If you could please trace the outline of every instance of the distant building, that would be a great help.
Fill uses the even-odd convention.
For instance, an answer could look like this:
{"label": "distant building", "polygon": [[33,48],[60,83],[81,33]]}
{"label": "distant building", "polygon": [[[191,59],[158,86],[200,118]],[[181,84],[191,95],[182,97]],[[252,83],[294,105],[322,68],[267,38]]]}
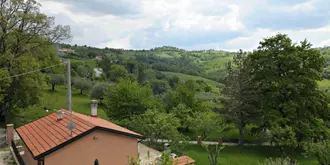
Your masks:
{"label": "distant building", "polygon": [[102,61],[103,60],[103,56],[98,56],[95,58],[99,61]]}
{"label": "distant building", "polygon": [[64,48],[57,50],[62,53],[70,53],[74,54],[75,52],[75,51],[69,48]]}

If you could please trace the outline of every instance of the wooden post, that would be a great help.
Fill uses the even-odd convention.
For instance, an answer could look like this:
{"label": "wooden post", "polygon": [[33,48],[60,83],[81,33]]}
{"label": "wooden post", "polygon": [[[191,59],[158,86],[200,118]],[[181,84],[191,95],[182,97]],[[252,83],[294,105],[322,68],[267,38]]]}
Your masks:
{"label": "wooden post", "polygon": [[7,145],[10,146],[11,146],[11,143],[14,139],[14,124],[7,124]]}

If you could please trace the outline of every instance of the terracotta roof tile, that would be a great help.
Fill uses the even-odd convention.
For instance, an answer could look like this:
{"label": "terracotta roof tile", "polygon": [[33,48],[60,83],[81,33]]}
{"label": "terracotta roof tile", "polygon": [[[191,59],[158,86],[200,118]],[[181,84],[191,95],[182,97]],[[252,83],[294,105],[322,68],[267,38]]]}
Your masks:
{"label": "terracotta roof tile", "polygon": [[[69,140],[90,130],[96,127],[99,127],[118,132],[125,133],[128,135],[133,135],[133,137],[143,137],[139,134],[117,125],[113,123],[97,117],[93,117],[73,112],[71,116],[68,110],[63,110],[63,119],[58,121],[57,120],[57,115],[55,112],[48,115],[25,125],[18,128],[16,130],[19,135],[29,149],[33,155],[35,157],[48,151],[64,143]],[[70,120],[76,124],[76,127],[71,134],[67,127]]]}
{"label": "terracotta roof tile", "polygon": [[187,156],[180,156],[182,157],[175,158],[173,159],[173,163],[176,165],[186,165],[190,164],[195,163],[195,162],[196,161],[191,158]]}

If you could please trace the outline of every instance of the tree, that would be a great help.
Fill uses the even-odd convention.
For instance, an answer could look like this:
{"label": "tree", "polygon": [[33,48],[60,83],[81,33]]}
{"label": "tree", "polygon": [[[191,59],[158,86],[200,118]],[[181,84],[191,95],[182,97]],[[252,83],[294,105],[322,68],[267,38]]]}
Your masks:
{"label": "tree", "polygon": [[188,88],[190,87],[189,85],[181,84],[175,88],[175,90],[169,91],[166,95],[168,109],[170,109],[177,106],[181,103],[191,108],[198,106],[201,103],[199,98],[195,97],[195,93],[196,93],[194,89]]}
{"label": "tree", "polygon": [[329,110],[328,105],[329,101],[326,95],[318,89],[317,81],[322,80],[322,75],[324,60],[318,49],[311,48],[311,44],[305,40],[297,44],[293,43],[287,35],[279,34],[273,37],[267,38],[260,42],[258,49],[248,56],[249,74],[259,96],[259,101],[261,104],[263,117],[261,127],[270,131],[274,136],[276,131],[282,133],[271,138],[281,149],[286,148],[294,149],[304,141],[312,139],[321,139],[329,137]]}
{"label": "tree", "polygon": [[58,85],[62,85],[66,82],[65,81],[64,75],[60,74],[51,74],[50,76],[51,78],[49,82],[49,84],[53,85],[52,86],[52,90],[54,93],[55,89],[55,86]]}
{"label": "tree", "polygon": [[152,80],[150,83],[150,85],[154,94],[162,94],[166,92],[169,87],[168,83],[166,82],[168,81],[160,80]]}
{"label": "tree", "polygon": [[121,78],[123,78],[127,76],[128,75],[128,71],[126,70],[124,66],[118,65],[114,64],[116,65],[112,65],[110,69],[110,70],[109,74],[110,73],[109,77],[110,75],[110,80],[114,82],[116,82]]}
{"label": "tree", "polygon": [[91,98],[102,100],[104,99],[104,94],[105,94],[108,87],[108,85],[104,83],[98,83],[94,85],[90,91],[90,94],[89,94]]}
{"label": "tree", "polygon": [[80,94],[84,94],[83,93],[84,90],[88,90],[88,89],[92,88],[92,86],[91,82],[87,81],[89,80],[83,79],[79,79],[75,81],[74,86],[76,89],[80,90]]}
{"label": "tree", "polygon": [[169,80],[169,86],[170,84],[171,88],[173,88],[178,84],[180,80],[178,76],[174,75],[176,76],[171,76],[173,77],[169,78],[168,82]]}
{"label": "tree", "polygon": [[152,94],[152,90],[147,87],[140,87],[138,83],[135,81],[127,79],[120,79],[119,82],[109,87],[105,95],[105,104],[107,108],[108,116],[119,120],[132,118],[134,115],[138,115],[143,114],[146,109],[154,105],[150,105],[151,101],[154,100]]}
{"label": "tree", "polygon": [[180,125],[179,119],[175,117],[175,115],[171,113],[167,113],[163,110],[152,109],[148,109],[144,114],[138,116],[134,119],[132,124],[138,132],[140,132],[145,136],[151,139],[152,142],[156,142],[159,139],[163,138],[167,139],[172,137],[173,135],[178,133],[177,129]]}
{"label": "tree", "polygon": [[148,80],[148,76],[145,69],[141,67],[139,67],[138,72],[137,80],[140,85],[145,85],[146,81]]}
{"label": "tree", "polygon": [[260,110],[258,107],[258,103],[259,99],[255,88],[254,90],[254,85],[251,81],[248,73],[250,68],[246,63],[246,56],[241,49],[233,58],[233,62],[228,64],[227,69],[228,74],[225,79],[225,86],[222,91],[222,102],[224,105],[224,113],[228,122],[234,123],[239,130],[239,145],[244,145],[244,138],[243,131],[247,124],[256,123],[260,118]]}
{"label": "tree", "polygon": [[218,165],[218,159],[220,151],[222,151],[224,148],[224,146],[220,146],[216,145],[214,146],[202,143],[203,144],[201,144],[203,148],[207,151],[208,155],[208,158],[210,165]]}
{"label": "tree", "polygon": [[142,134],[150,139],[149,144],[149,145],[154,144],[156,144],[157,140],[160,139],[168,139],[172,150],[181,151],[187,144],[187,137],[184,136],[177,130],[180,126],[180,120],[174,116],[176,115],[172,113],[167,113],[162,109],[156,108],[152,108],[154,109],[148,109],[144,114],[137,116],[133,119],[131,124],[134,128],[134,130],[135,130],[142,133]]}
{"label": "tree", "polygon": [[177,106],[170,109],[170,113],[174,114],[180,121],[180,129],[186,129],[181,131],[183,131],[189,132],[188,131],[189,127],[191,125],[196,125],[191,123],[190,122],[192,116],[193,118],[192,113],[192,109],[188,107],[184,104],[183,105],[182,103]]}
{"label": "tree", "polygon": [[323,141],[313,142],[306,142],[308,143],[304,144],[304,147],[303,147],[306,152],[306,155],[311,156],[312,156],[316,157],[320,165],[330,165],[330,140],[321,140]]}
{"label": "tree", "polygon": [[41,85],[45,78],[46,77],[39,72],[35,72],[32,74],[17,76],[15,76],[23,73],[39,69],[43,67],[59,63],[55,56],[56,56],[52,43],[59,42],[70,38],[70,29],[68,26],[54,25],[54,17],[48,17],[44,14],[40,12],[40,5],[34,0],[2,0],[0,3],[0,71],[1,75],[6,75],[12,78],[6,78],[5,80],[1,80],[0,84],[1,94],[3,98],[0,104],[0,108],[1,116],[5,116],[16,108],[24,108],[38,103],[41,93]]}
{"label": "tree", "polygon": [[200,134],[203,140],[207,139],[208,135],[209,135],[213,132],[218,132],[222,131],[225,127],[225,125],[222,118],[219,114],[212,111],[207,111],[203,112],[195,112],[190,119],[190,126],[199,136]]}
{"label": "tree", "polygon": [[87,78],[91,76],[92,72],[92,70],[88,68],[89,67],[83,65],[79,65],[75,70],[75,71],[79,76],[83,78]]}

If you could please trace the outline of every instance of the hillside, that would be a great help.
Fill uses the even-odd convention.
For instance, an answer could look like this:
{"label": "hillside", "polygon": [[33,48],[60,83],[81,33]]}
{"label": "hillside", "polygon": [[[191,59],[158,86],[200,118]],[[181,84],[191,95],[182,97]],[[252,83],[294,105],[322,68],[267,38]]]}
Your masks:
{"label": "hillside", "polygon": [[[109,56],[113,58],[117,58],[119,64],[126,65],[124,61],[142,64],[145,67],[157,71],[176,73],[181,73],[176,75],[185,80],[190,76],[188,75],[195,76],[189,78],[195,79],[198,77],[202,77],[197,79],[211,80],[213,86],[217,84],[213,82],[222,83],[225,76],[225,71],[227,63],[232,60],[233,55],[237,52],[230,52],[218,50],[209,50],[189,51],[169,46],[158,47],[150,50],[131,50],[107,48],[102,49],[84,46],[59,45],[60,48],[68,48],[74,50],[75,53],[64,53],[59,54],[60,57],[81,60],[88,60],[89,66],[96,66],[95,58],[99,56],[105,57]],[[325,67],[325,77],[330,78],[330,47],[324,47],[322,48],[318,48],[326,60]]]}

